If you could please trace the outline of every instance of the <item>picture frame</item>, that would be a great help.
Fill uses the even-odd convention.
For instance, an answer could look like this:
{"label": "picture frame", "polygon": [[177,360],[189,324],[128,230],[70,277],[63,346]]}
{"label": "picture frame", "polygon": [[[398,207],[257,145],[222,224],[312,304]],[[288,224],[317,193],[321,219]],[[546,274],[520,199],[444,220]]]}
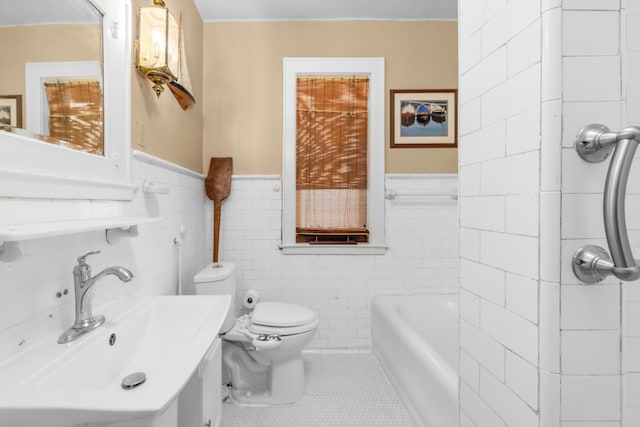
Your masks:
{"label": "picture frame", "polygon": [[9,126],[17,128],[23,128],[22,111],[22,95],[0,95],[0,128],[2,127]]}
{"label": "picture frame", "polygon": [[457,148],[457,89],[436,89],[408,90],[390,90],[390,148]]}

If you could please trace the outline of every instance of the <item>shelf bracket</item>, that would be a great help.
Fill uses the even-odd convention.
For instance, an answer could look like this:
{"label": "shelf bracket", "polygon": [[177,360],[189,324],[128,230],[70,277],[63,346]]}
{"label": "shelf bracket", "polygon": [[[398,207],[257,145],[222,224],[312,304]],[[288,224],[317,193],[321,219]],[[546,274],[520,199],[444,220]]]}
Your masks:
{"label": "shelf bracket", "polygon": [[120,241],[122,237],[137,237],[139,234],[137,225],[132,225],[127,227],[111,228],[107,229],[105,234],[106,240],[110,245],[114,245]]}

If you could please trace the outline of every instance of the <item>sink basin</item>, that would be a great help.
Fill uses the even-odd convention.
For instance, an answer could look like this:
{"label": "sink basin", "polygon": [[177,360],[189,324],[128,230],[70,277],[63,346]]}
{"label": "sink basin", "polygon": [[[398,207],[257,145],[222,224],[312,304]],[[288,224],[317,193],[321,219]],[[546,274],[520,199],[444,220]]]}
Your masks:
{"label": "sink basin", "polygon": [[[53,427],[65,427],[88,423],[113,423],[125,420],[154,417],[169,407],[194,372],[216,338],[230,305],[230,296],[158,296],[124,299],[114,303],[99,312],[107,317],[105,323],[89,334],[67,344],[57,344],[57,335],[44,340],[10,359],[0,364],[0,426],[26,426],[45,425]],[[146,376],[146,382],[126,391],[121,385],[125,376],[142,371]]]}

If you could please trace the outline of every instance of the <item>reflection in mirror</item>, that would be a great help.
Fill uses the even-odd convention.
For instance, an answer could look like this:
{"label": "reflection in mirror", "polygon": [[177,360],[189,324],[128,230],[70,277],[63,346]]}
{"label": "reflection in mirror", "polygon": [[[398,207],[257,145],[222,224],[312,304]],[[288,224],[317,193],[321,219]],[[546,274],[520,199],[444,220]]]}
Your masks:
{"label": "reflection in mirror", "polygon": [[[5,124],[0,123],[0,128],[50,143],[102,156],[104,152],[103,132],[102,23],[102,13],[88,0],[61,0],[54,2],[47,0],[0,0],[0,40],[12,40],[3,44],[3,64],[0,68],[0,106]],[[19,95],[24,101],[24,105],[18,105],[15,98],[2,98],[7,95],[12,96]],[[17,117],[22,117],[20,125]]]}

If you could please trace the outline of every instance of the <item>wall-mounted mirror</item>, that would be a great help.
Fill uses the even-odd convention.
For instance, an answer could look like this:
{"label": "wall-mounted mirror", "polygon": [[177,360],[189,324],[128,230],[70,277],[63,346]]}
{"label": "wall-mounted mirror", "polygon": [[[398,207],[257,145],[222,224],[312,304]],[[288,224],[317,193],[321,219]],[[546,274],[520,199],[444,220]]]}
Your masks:
{"label": "wall-mounted mirror", "polygon": [[12,42],[4,44],[3,64],[0,68],[0,125],[24,129],[34,137],[46,142],[99,155],[104,155],[103,136],[102,32],[102,12],[91,2],[84,0],[61,0],[54,2],[46,0],[1,0],[0,5],[0,39]]}
{"label": "wall-mounted mirror", "polygon": [[3,42],[3,59],[0,63],[0,197],[30,197],[128,199],[132,198],[132,188],[129,184],[131,36],[131,0],[0,0],[0,38]]}

